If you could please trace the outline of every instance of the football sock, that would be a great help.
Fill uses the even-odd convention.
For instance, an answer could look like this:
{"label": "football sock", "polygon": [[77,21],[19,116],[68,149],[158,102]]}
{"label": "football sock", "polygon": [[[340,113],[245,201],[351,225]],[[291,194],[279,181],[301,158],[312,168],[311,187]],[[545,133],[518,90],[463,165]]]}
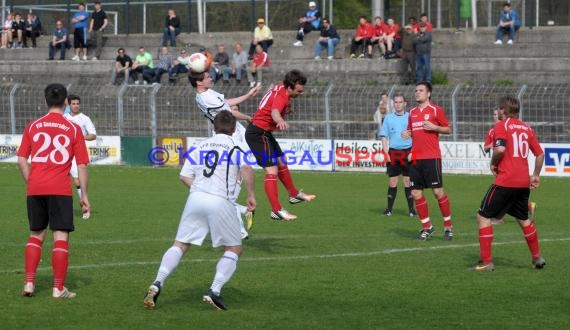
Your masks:
{"label": "football sock", "polygon": [[532,223],[528,226],[522,228],[523,233],[532,256],[532,258],[536,258],[540,255],[540,251],[538,237],[536,229],[534,223]]}
{"label": "football sock", "polygon": [[79,199],[81,199],[81,195],[82,197],[80,186],[76,186],[78,197],[79,195]]}
{"label": "football sock", "polygon": [[38,266],[41,258],[42,250],[42,245],[43,243],[39,238],[30,236],[26,245],[25,250],[25,272],[26,282],[35,283],[35,277]]}
{"label": "football sock", "polygon": [[54,246],[52,252],[52,266],[54,277],[54,282],[53,286],[59,290],[63,290],[65,281],[67,275],[68,267],[68,256],[69,258],[68,245],[69,247],[68,241],[62,240],[58,240],[54,242]]}
{"label": "football sock", "polygon": [[407,199],[408,207],[410,211],[415,209],[414,206],[414,202],[413,197],[411,193],[411,189],[412,188],[408,187],[406,188],[405,189],[405,194]]}
{"label": "football sock", "polygon": [[450,203],[447,195],[445,194],[439,199],[438,200],[438,204],[442,215],[444,220],[444,227],[447,228],[451,228],[452,226],[451,220]]}
{"label": "football sock", "polygon": [[289,194],[289,196],[295,196],[298,194],[298,190],[295,186],[292,179],[288,166],[284,165],[286,166],[279,166],[278,171],[278,176],[280,181],[282,182]]}
{"label": "football sock", "polygon": [[393,209],[393,205],[397,194],[397,187],[390,187],[388,188],[387,197],[387,207],[390,211]]}
{"label": "football sock", "polygon": [[276,212],[281,210],[281,205],[278,198],[277,175],[271,174],[265,174],[264,186],[266,194],[271,205],[272,211]]}
{"label": "football sock", "polygon": [[157,275],[155,281],[159,282],[163,285],[168,276],[175,270],[179,263],[183,255],[183,251],[177,246],[172,246],[167,250],[163,256]]}
{"label": "football sock", "polygon": [[420,221],[422,225],[422,229],[428,229],[432,227],[429,216],[428,218],[422,219]]}
{"label": "football sock", "polygon": [[233,252],[229,251],[225,251],[223,255],[217,264],[216,269],[216,273],[212,284],[210,288],[215,294],[220,294],[222,288],[230,279],[235,271],[237,267],[237,263],[239,258],[238,255]]}
{"label": "football sock", "polygon": [[494,235],[492,226],[481,228],[479,230],[479,239],[480,251],[481,261],[485,264],[490,263],[492,260],[491,254],[492,250],[492,243]]}
{"label": "football sock", "polygon": [[429,211],[425,196],[422,195],[420,199],[415,200],[416,209],[418,216],[420,220],[423,219],[429,218]]}

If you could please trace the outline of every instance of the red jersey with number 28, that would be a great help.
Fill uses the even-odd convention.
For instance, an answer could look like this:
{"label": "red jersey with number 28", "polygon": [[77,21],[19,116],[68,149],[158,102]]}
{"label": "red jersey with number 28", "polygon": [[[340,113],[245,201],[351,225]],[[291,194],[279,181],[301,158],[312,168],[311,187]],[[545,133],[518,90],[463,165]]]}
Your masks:
{"label": "red jersey with number 28", "polygon": [[22,141],[17,154],[21,157],[27,158],[31,157],[31,166],[27,186],[27,195],[55,195],[72,196],[71,185],[69,173],[74,156],[78,164],[89,164],[89,159],[83,134],[81,128],[76,124],[65,118],[62,114],[50,112],[44,116],[30,123],[26,127],[22,137]]}
{"label": "red jersey with number 28", "polygon": [[253,114],[252,123],[256,126],[267,131],[272,131],[277,129],[276,124],[271,115],[272,110],[278,110],[283,118],[290,112],[290,98],[287,93],[287,90],[283,83],[279,83],[266,93],[258,105],[258,110]]}
{"label": "red jersey with number 28", "polygon": [[449,127],[449,122],[443,109],[439,106],[430,102],[424,109],[421,109],[417,106],[411,109],[409,113],[408,124],[407,130],[411,131],[412,137],[412,149],[411,151],[415,159],[441,159],[441,151],[439,145],[439,133],[435,131],[429,131],[424,129],[423,124],[424,121],[428,121],[438,126],[445,127]]}
{"label": "red jersey with number 28", "polygon": [[498,164],[498,173],[495,179],[494,184],[498,186],[516,188],[526,188],[530,187],[529,167],[527,158],[530,150],[536,157],[544,153],[532,129],[525,123],[516,118],[508,118],[494,125],[494,146],[497,146],[496,141],[500,139],[506,141],[504,155]]}

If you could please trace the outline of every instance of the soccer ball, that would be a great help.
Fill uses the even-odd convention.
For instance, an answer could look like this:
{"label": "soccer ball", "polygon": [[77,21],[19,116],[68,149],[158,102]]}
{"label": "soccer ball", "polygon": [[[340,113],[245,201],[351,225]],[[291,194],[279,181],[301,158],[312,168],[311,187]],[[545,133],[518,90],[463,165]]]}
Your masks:
{"label": "soccer ball", "polygon": [[207,57],[201,53],[194,53],[190,55],[190,60],[189,58],[188,66],[190,70],[196,73],[202,73],[208,69],[209,65]]}

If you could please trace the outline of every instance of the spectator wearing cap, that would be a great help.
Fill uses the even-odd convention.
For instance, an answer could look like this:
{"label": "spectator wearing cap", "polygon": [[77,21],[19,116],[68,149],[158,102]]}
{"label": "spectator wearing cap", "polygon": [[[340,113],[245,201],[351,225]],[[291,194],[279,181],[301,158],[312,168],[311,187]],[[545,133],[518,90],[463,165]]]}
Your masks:
{"label": "spectator wearing cap", "polygon": [[401,35],[402,58],[406,64],[406,70],[404,74],[403,80],[405,84],[410,84],[414,82],[416,78],[416,56],[414,43],[416,36],[414,29],[412,25],[409,24],[405,26],[403,31]]}
{"label": "spectator wearing cap", "polygon": [[179,74],[188,73],[188,65],[190,60],[190,56],[186,49],[181,49],[180,54],[173,62],[173,66],[169,70],[169,85],[176,85],[176,79]]}
{"label": "spectator wearing cap", "polygon": [[304,35],[314,30],[319,30],[321,22],[321,14],[317,7],[316,2],[312,1],[308,4],[309,9],[306,13],[304,17],[300,17],[298,21],[298,31],[296,37],[297,41],[292,45],[299,47],[303,46]]}
{"label": "spectator wearing cap", "polygon": [[337,32],[335,28],[330,23],[329,18],[322,18],[322,25],[319,37],[315,44],[315,59],[318,60],[322,59],[320,58],[323,46],[327,48],[327,54],[330,61],[334,59],[335,46],[340,42],[340,37]]}
{"label": "spectator wearing cap", "polygon": [[259,44],[262,46],[263,51],[267,53],[269,48],[273,43],[273,36],[271,31],[269,27],[265,23],[265,18],[258,18],[257,22],[257,26],[254,30],[253,40],[250,46],[248,54],[250,58],[254,55],[256,45]]}
{"label": "spectator wearing cap", "polygon": [[414,42],[416,54],[416,83],[423,82],[427,82],[431,83],[431,70],[430,65],[431,55],[432,33],[427,31],[427,25],[423,22],[419,22],[420,30],[417,34]]}
{"label": "spectator wearing cap", "polygon": [[503,43],[503,37],[504,33],[508,33],[509,37],[507,44],[512,45],[516,34],[520,28],[521,24],[521,20],[519,15],[515,10],[511,9],[511,6],[509,2],[505,2],[503,5],[499,15],[499,23],[497,27],[496,40],[495,44],[499,45]]}

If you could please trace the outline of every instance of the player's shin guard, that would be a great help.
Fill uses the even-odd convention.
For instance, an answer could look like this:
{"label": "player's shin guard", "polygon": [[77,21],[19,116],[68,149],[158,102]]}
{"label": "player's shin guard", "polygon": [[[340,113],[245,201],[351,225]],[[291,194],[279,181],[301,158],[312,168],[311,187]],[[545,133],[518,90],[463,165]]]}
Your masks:
{"label": "player's shin guard", "polygon": [[450,203],[447,195],[445,194],[440,198],[438,200],[438,205],[439,207],[444,220],[444,227],[446,228],[450,228],[452,227],[451,218]]}
{"label": "player's shin guard", "polygon": [[429,219],[429,211],[427,203],[425,196],[422,195],[420,199],[415,200],[416,210],[419,218],[422,223],[422,228],[427,229],[431,227],[431,223],[429,221],[425,222],[421,220]]}
{"label": "player's shin guard", "polygon": [[492,253],[492,243],[494,236],[493,229],[492,225],[488,227],[480,228],[479,231],[479,236],[480,254],[482,263],[487,264],[492,261],[491,251]]}
{"label": "player's shin guard", "polygon": [[54,247],[52,253],[52,266],[54,277],[54,287],[61,291],[64,290],[64,285],[68,270],[68,260],[69,256],[68,247],[69,246],[68,241],[62,240],[58,240],[54,242]]}
{"label": "player's shin guard", "polygon": [[270,203],[273,212],[280,211],[281,209],[281,205],[279,201],[278,194],[277,175],[269,174],[265,174],[264,186],[266,194]]}
{"label": "player's shin guard", "polygon": [[534,223],[532,223],[528,226],[524,227],[522,227],[522,230],[526,240],[533,259],[539,257],[540,255],[540,251],[538,237],[536,229]]}
{"label": "player's shin guard", "polygon": [[393,205],[397,194],[397,187],[390,187],[388,188],[387,197],[387,209],[391,211],[393,209]]}
{"label": "player's shin guard", "polygon": [[411,189],[410,187],[406,187],[405,189],[405,193],[408,205],[409,210],[413,210],[414,208],[414,202],[413,197],[411,193]]}
{"label": "player's shin guard", "polygon": [[225,251],[223,255],[217,264],[216,269],[216,273],[212,284],[210,288],[215,294],[219,294],[223,286],[230,280],[236,269],[239,256],[233,252],[229,251]]}
{"label": "player's shin guard", "polygon": [[183,251],[177,246],[173,246],[167,250],[163,256],[157,275],[155,281],[159,282],[163,285],[168,276],[175,270],[179,263],[183,255]]}
{"label": "player's shin guard", "polygon": [[43,243],[39,238],[30,236],[26,245],[25,250],[25,273],[26,283],[35,283],[35,277],[39,263],[41,258],[42,250],[42,245]]}
{"label": "player's shin guard", "polygon": [[289,196],[295,196],[298,194],[298,190],[295,186],[292,179],[288,166],[284,165],[285,166],[279,166],[278,169],[278,175],[279,179],[283,184],[287,190],[289,194]]}

